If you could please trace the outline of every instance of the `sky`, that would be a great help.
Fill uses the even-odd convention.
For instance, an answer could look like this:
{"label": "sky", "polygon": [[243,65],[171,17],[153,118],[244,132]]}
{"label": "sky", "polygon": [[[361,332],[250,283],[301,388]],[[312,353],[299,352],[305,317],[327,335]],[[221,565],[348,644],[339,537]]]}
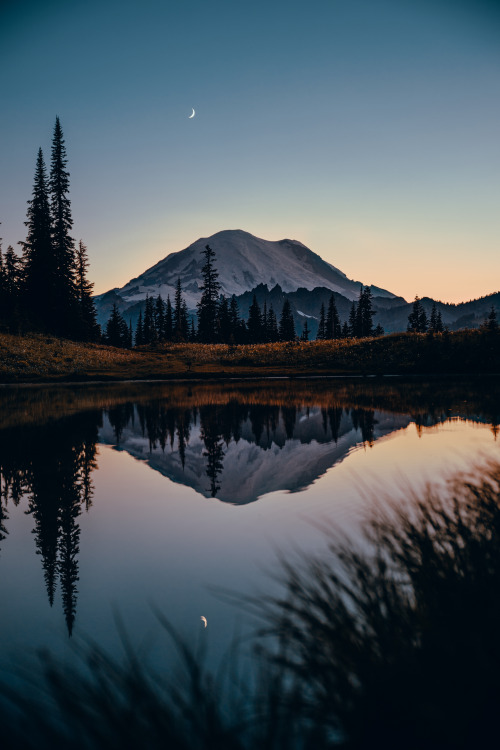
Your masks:
{"label": "sky", "polygon": [[224,229],[242,229],[267,240],[298,239],[353,279],[381,286],[410,300],[417,294],[453,303],[471,299],[500,290],[500,0],[211,0],[2,0],[0,7],[0,232],[4,248],[25,238],[26,202],[31,196],[37,150],[41,146],[48,163],[55,117],[60,117],[67,148],[75,238],[87,244],[96,294],[122,285],[167,255]]}

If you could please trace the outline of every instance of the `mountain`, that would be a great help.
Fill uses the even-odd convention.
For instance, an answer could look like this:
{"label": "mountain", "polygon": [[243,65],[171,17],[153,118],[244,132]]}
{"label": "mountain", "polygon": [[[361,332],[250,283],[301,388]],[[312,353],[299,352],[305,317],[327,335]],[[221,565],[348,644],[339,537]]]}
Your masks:
{"label": "mountain", "polygon": [[[194,311],[200,296],[201,271],[204,261],[202,253],[207,243],[215,252],[221,292],[228,297],[234,294],[238,296],[253,289],[260,284],[266,284],[270,289],[278,285],[284,293],[293,292],[300,288],[311,290],[320,287],[336,292],[350,301],[358,298],[361,282],[348,279],[344,273],[325,261],[317,254],[298,241],[287,239],[272,241],[261,239],[241,230],[225,230],[206,238],[201,238],[185,249],[171,254],[119,289],[114,289],[95,298],[100,323],[107,321],[114,301],[123,313],[148,296],[161,296],[166,300],[168,294],[173,301],[177,279],[181,280],[183,295],[190,310]],[[389,300],[395,298],[394,294],[384,289],[372,287],[373,294]]]}
{"label": "mountain", "polygon": [[[241,230],[225,230],[206,238],[201,238],[185,249],[171,254],[120,289],[116,288],[94,298],[99,322],[103,326],[107,323],[114,303],[135,330],[139,313],[143,311],[146,295],[173,299],[176,281],[180,277],[184,297],[191,313],[195,313],[200,294],[201,270],[204,261],[202,251],[208,243],[216,253],[215,265],[219,273],[221,292],[227,296],[236,295],[242,317],[247,318],[249,307],[255,294],[260,306],[271,304],[279,317],[285,298],[289,299],[298,335],[307,319],[312,340],[316,336],[320,308],[322,303],[326,306],[333,291],[341,322],[346,320],[353,300],[358,299],[361,282],[348,279],[345,274],[298,241],[286,239],[274,242],[261,239]],[[500,317],[500,292],[479,299],[457,304],[447,304],[424,297],[421,301],[428,317],[434,302],[441,313],[443,323],[452,330],[479,327],[493,305]],[[381,323],[386,333],[405,331],[412,303],[384,289],[372,286],[375,325]]]}

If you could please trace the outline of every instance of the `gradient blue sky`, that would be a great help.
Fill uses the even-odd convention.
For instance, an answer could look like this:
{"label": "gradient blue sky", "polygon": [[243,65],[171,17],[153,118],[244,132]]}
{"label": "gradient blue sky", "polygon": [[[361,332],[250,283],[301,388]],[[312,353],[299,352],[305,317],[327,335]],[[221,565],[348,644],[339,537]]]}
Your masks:
{"label": "gradient blue sky", "polygon": [[[36,154],[40,145],[48,162],[55,116],[60,115],[68,152],[75,237],[87,242],[96,292],[121,285],[168,254],[223,229],[241,228],[266,239],[297,238],[353,278],[383,286],[410,299],[416,294],[457,302],[500,289],[500,3],[483,0],[256,0],[244,3],[237,0],[101,0],[3,1],[0,13],[0,168],[1,174],[0,231],[5,247],[25,237],[26,202],[31,194]],[[193,106],[197,117],[187,119]]]}

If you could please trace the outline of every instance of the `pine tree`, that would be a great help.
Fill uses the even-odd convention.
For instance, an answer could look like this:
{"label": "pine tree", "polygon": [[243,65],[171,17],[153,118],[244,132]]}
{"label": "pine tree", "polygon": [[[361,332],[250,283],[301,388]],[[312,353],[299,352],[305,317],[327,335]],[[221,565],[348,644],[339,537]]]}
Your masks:
{"label": "pine tree", "polygon": [[349,337],[350,335],[349,329],[349,325],[347,321],[344,321],[343,325],[342,326],[342,330],[341,337],[345,339]]}
{"label": "pine tree", "polygon": [[144,344],[144,334],[143,321],[142,312],[140,310],[137,324],[135,336],[135,346],[140,346]]}
{"label": "pine tree", "polygon": [[163,335],[163,339],[167,341],[171,341],[173,336],[173,318],[172,307],[169,294],[168,296],[165,309],[164,326]]}
{"label": "pine tree", "polygon": [[148,294],[146,297],[145,305],[143,329],[143,344],[149,344],[154,343],[157,339],[157,333],[155,323],[155,315],[153,298],[150,298]]}
{"label": "pine tree", "polygon": [[269,341],[273,343],[279,341],[279,331],[277,319],[271,302],[268,313],[268,322],[267,326],[268,336]]}
{"label": "pine tree", "polygon": [[256,298],[254,293],[252,303],[249,309],[249,316],[247,322],[247,326],[248,338],[250,343],[260,343],[262,340],[263,330],[261,311]]}
{"label": "pine tree", "polygon": [[88,281],[87,276],[87,271],[89,264],[87,254],[87,249],[82,240],[80,240],[76,252],[76,290],[79,307],[80,327],[80,336],[83,340],[90,341],[95,341],[99,339],[100,333],[100,329],[97,320],[96,311],[92,296],[92,291],[94,284]]}
{"label": "pine tree", "polygon": [[437,310],[435,302],[433,302],[430,316],[429,325],[429,331],[433,332],[437,332]]}
{"label": "pine tree", "polygon": [[268,319],[267,300],[264,300],[264,304],[262,312],[262,330],[261,339],[264,344],[270,341],[269,337],[268,326]]}
{"label": "pine tree", "polygon": [[377,337],[380,337],[384,335],[384,329],[380,323],[378,323],[374,331],[374,333],[373,335]]}
{"label": "pine tree", "polygon": [[165,317],[165,304],[160,294],[158,296],[155,303],[154,314],[154,318],[155,326],[157,337],[160,341],[164,341]]}
{"label": "pine tree", "polygon": [[363,335],[363,302],[364,288],[361,284],[360,291],[358,301],[356,308],[355,331],[355,337],[360,339]]}
{"label": "pine tree", "polygon": [[222,294],[219,303],[217,317],[218,341],[225,343],[229,343],[231,338],[231,325],[229,304],[227,298]]}
{"label": "pine tree", "polygon": [[217,318],[220,284],[217,279],[219,275],[214,266],[215,257],[215,253],[207,244],[202,252],[205,257],[205,262],[201,270],[203,279],[200,289],[202,293],[201,298],[197,306],[198,324],[198,340],[204,343],[211,343],[217,341]]}
{"label": "pine tree", "polygon": [[334,295],[332,294],[329,300],[328,309],[325,324],[325,339],[336,339],[340,337],[340,322],[335,302]]}
{"label": "pine tree", "polygon": [[317,340],[321,340],[325,339],[326,332],[325,309],[324,302],[321,305],[319,322],[317,336]]}
{"label": "pine tree", "polygon": [[106,326],[105,337],[106,343],[112,346],[125,348],[128,344],[128,326],[118,310],[116,303],[114,303],[111,314]]}
{"label": "pine tree", "polygon": [[186,340],[185,332],[184,309],[181,282],[179,277],[176,284],[173,317],[173,340],[180,341]]}
{"label": "pine tree", "polygon": [[235,295],[233,294],[230,301],[229,308],[230,339],[229,339],[230,343],[240,343],[239,339],[240,331],[240,322],[239,309],[237,301]]}
{"label": "pine tree", "polygon": [[310,331],[309,331],[307,319],[306,319],[304,323],[302,335],[301,333],[301,341],[306,342],[310,341],[309,340]]}
{"label": "pine tree", "polygon": [[189,341],[189,318],[187,304],[183,299],[181,309],[181,335],[183,341]]}
{"label": "pine tree", "polygon": [[66,149],[59,117],[57,117],[54,129],[51,156],[51,166],[49,184],[50,207],[52,222],[52,242],[57,272],[58,295],[57,300],[58,313],[62,318],[61,322],[63,326],[65,335],[72,337],[78,334],[79,322],[79,314],[75,278],[76,267],[74,239],[70,235],[73,223],[69,196],[69,173],[66,168],[67,164]]}
{"label": "pine tree", "polygon": [[361,328],[360,335],[363,337],[368,337],[373,335],[373,317],[374,313],[373,308],[373,300],[371,291],[371,287],[365,287],[360,294],[360,299],[358,305],[361,310]]}
{"label": "pine tree", "polygon": [[427,318],[420,299],[417,294],[413,303],[412,310],[408,317],[407,331],[410,332],[424,333],[427,329]]}
{"label": "pine tree", "polygon": [[190,329],[189,334],[189,340],[192,344],[193,343],[197,341],[197,335],[195,326],[194,319],[195,318],[191,317]]}
{"label": "pine tree", "polygon": [[[8,327],[10,313],[9,306],[9,301],[7,297],[7,286],[2,247],[2,240],[0,237],[0,327]],[[1,515],[1,508],[0,513]]]}
{"label": "pine tree", "polygon": [[358,337],[357,328],[357,307],[355,301],[353,301],[351,307],[349,315],[349,337]]}
{"label": "pine tree", "polygon": [[289,300],[285,299],[283,306],[279,324],[280,341],[295,341],[295,330],[294,321]]}
{"label": "pine tree", "polygon": [[485,322],[487,330],[492,331],[497,331],[499,327],[497,317],[496,310],[493,304]]}
{"label": "pine tree", "polygon": [[424,333],[427,331],[428,324],[427,317],[424,307],[421,305],[418,322],[418,328],[419,332]]}
{"label": "pine tree", "polygon": [[16,254],[12,246],[9,245],[4,257],[2,253],[1,242],[0,238],[0,325],[11,332],[18,333],[21,322],[20,308],[19,310],[20,300],[19,298],[22,275],[22,264],[20,259]]}
{"label": "pine tree", "polygon": [[60,294],[59,283],[59,271],[53,249],[51,219],[48,192],[48,184],[43,154],[40,147],[37,157],[32,198],[28,203],[27,220],[25,224],[28,228],[26,241],[21,243],[23,250],[23,263],[24,269],[22,291],[22,302],[29,328],[56,333],[61,332],[61,324],[58,299]]}

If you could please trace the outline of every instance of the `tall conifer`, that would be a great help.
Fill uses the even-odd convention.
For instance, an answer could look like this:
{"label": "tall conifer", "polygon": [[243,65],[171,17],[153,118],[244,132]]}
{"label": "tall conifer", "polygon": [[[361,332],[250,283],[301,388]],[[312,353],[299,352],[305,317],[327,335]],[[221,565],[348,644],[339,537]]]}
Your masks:
{"label": "tall conifer", "polygon": [[75,279],[76,265],[74,240],[71,236],[73,222],[69,197],[69,173],[66,168],[67,164],[66,149],[59,117],[56,117],[52,144],[50,177],[49,182],[50,206],[52,221],[52,240],[58,277],[58,292],[57,301],[58,311],[64,324],[66,334],[72,336],[76,335],[78,328],[78,309]]}
{"label": "tall conifer", "polygon": [[205,258],[205,262],[201,270],[202,272],[203,282],[200,288],[202,293],[201,298],[197,306],[198,324],[198,341],[205,343],[211,343],[216,341],[218,333],[217,328],[217,317],[219,297],[220,284],[217,279],[219,275],[214,265],[215,257],[215,253],[207,243],[202,253]]}
{"label": "tall conifer", "polygon": [[94,341],[99,338],[100,330],[97,322],[96,311],[92,296],[93,283],[88,281],[87,276],[87,270],[89,265],[86,246],[80,239],[76,251],[76,290],[79,307],[80,323],[80,337],[84,340],[89,340]]}
{"label": "tall conifer", "polygon": [[55,333],[60,332],[61,322],[59,318],[58,300],[59,296],[58,269],[53,249],[52,234],[48,189],[48,183],[43,153],[40,147],[37,157],[32,198],[28,202],[27,220],[25,224],[28,228],[26,241],[20,243],[23,248],[23,263],[24,267],[22,295],[23,306],[28,320],[28,327]]}
{"label": "tall conifer", "polygon": [[295,328],[293,316],[289,300],[286,298],[284,302],[279,324],[280,341],[291,341],[295,340]]}

